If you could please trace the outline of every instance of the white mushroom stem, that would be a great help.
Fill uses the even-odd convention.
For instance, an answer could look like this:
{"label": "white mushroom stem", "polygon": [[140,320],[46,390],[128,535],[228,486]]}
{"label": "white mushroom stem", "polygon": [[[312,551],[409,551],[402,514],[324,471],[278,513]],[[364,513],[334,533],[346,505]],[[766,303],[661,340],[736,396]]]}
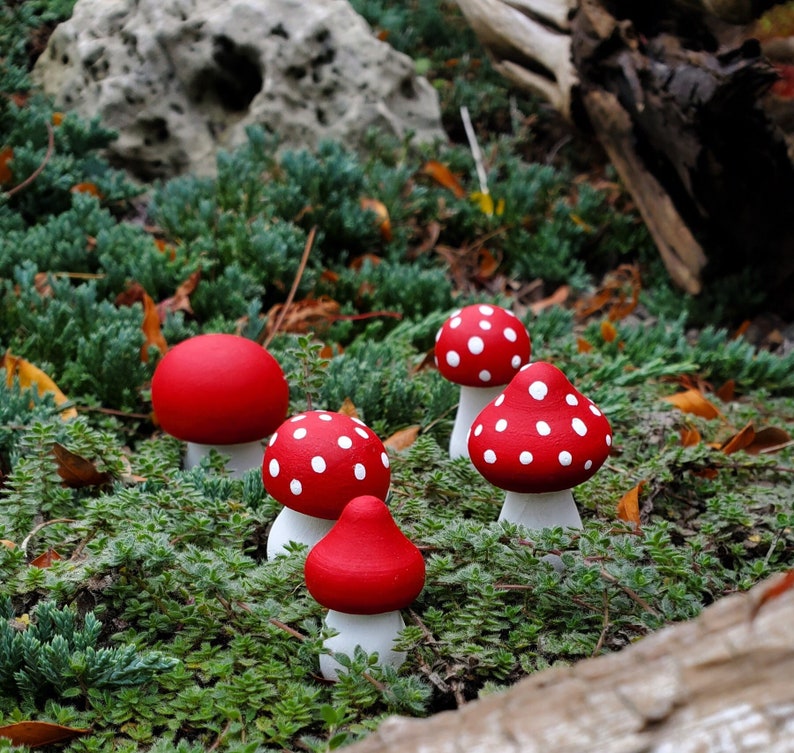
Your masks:
{"label": "white mushroom stem", "polygon": [[[405,624],[399,610],[369,615],[358,615],[329,610],[325,619],[325,626],[332,629],[338,633],[325,640],[323,645],[335,654],[342,654],[352,657],[358,645],[368,654],[377,653],[379,665],[387,665],[397,668],[403,664],[407,653],[394,649],[394,643]],[[344,669],[332,655],[324,654],[320,656],[320,671],[326,679],[335,680]]]}
{"label": "white mushroom stem", "polygon": [[336,520],[332,520],[310,516],[292,509],[285,506],[276,517],[269,533],[266,550],[267,558],[272,560],[275,556],[288,554],[287,545],[291,542],[301,543],[311,548],[330,531]]}
{"label": "white mushroom stem", "polygon": [[249,470],[256,468],[261,468],[264,454],[264,448],[261,439],[252,442],[223,445],[212,445],[189,442],[187,444],[185,459],[185,468],[190,469],[200,464],[202,460],[208,456],[213,449],[219,453],[229,458],[225,465],[226,469],[232,478],[241,478]]}
{"label": "white mushroom stem", "polygon": [[503,386],[491,387],[476,387],[461,385],[460,390],[460,399],[450,439],[449,452],[450,458],[464,457],[469,458],[468,443],[468,433],[475,419],[486,405],[498,396],[503,391]]}
{"label": "white mushroom stem", "polygon": [[535,530],[554,527],[573,528],[581,529],[583,525],[570,488],[559,491],[544,493],[522,493],[507,491],[505,498],[498,520],[522,525],[529,529]]}

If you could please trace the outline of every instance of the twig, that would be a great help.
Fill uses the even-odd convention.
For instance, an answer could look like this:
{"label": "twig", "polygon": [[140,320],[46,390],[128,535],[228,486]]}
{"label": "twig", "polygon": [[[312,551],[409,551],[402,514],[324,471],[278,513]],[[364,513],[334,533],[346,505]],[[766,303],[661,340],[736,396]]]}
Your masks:
{"label": "twig", "polygon": [[5,192],[6,196],[10,197],[17,193],[32,183],[41,173],[50,159],[54,150],[54,131],[50,123],[46,123],[48,134],[48,144],[46,153],[40,165],[21,183]]}
{"label": "twig", "polygon": [[228,733],[233,721],[229,719],[223,729],[218,735],[215,740],[212,744],[208,749],[210,752],[218,749],[223,740]]}
{"label": "twig", "polygon": [[604,569],[602,568],[600,572],[601,577],[610,582],[618,586],[627,596],[634,601],[643,609],[654,616],[659,617],[659,613],[653,607],[631,588],[622,584],[617,578]]}
{"label": "twig", "polygon": [[272,329],[261,340],[257,338],[260,344],[267,348],[281,326],[290,306],[294,299],[299,284],[306,267],[313,244],[316,233],[317,227],[313,226],[309,232],[297,272],[286,300],[282,306],[275,323]]}
{"label": "twig", "polygon": [[467,107],[461,106],[460,111],[462,120],[476,168],[481,193],[487,195],[489,191],[487,183],[487,177],[483,162],[482,154],[478,143]]}
{"label": "twig", "polygon": [[27,555],[27,547],[32,537],[45,527],[55,524],[62,523],[77,523],[78,521],[73,519],[59,518],[45,521],[35,526],[29,534],[23,540],[21,544],[21,548],[24,554]]}
{"label": "twig", "polygon": [[605,587],[602,596],[604,606],[602,628],[599,638],[591,656],[596,656],[600,651],[604,644],[608,628],[610,623],[609,616],[609,600],[607,591]]}
{"label": "twig", "polygon": [[278,628],[286,632],[296,638],[302,641],[306,641],[306,637],[298,631],[286,624],[275,618],[270,618],[269,622]]}

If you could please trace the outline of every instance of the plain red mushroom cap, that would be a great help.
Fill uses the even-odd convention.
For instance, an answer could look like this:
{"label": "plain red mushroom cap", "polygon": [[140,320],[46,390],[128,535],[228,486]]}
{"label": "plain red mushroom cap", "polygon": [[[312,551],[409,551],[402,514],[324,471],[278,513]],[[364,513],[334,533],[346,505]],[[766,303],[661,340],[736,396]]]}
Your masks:
{"label": "plain red mushroom cap", "polygon": [[441,374],[448,380],[457,384],[475,387],[494,387],[508,383],[523,365],[529,361],[531,353],[530,337],[525,327],[513,313],[501,307],[488,304],[474,304],[453,312],[437,333],[434,353],[436,364]]}
{"label": "plain red mushroom cap", "polygon": [[485,407],[473,422],[467,443],[472,463],[487,480],[499,488],[520,493],[540,493],[558,491],[576,486],[591,477],[608,457],[612,443],[612,432],[609,422],[597,406],[574,388],[562,371],[548,362],[535,362],[524,367],[498,396]]}
{"label": "plain red mushroom cap", "polygon": [[402,532],[394,521],[385,503],[375,496],[365,495],[353,499],[345,506],[338,520],[327,534],[310,551],[304,566],[305,581],[310,594],[322,605],[331,610],[357,615],[378,614],[405,608],[418,596],[424,586],[425,576],[425,563],[420,551]]}
{"label": "plain red mushroom cap", "polygon": [[265,448],[262,469],[263,482],[268,493],[283,505],[306,515],[332,520],[338,518],[343,508],[354,497],[371,494],[385,499],[391,479],[390,461],[385,446],[375,433],[360,420],[343,414],[320,410],[302,412],[289,418],[278,427]]}
{"label": "plain red mushroom cap", "polygon": [[289,389],[282,370],[275,358],[264,348],[252,340],[229,334],[206,334],[187,339],[170,349],[156,367],[151,386],[153,409],[158,422],[165,432],[184,441],[214,445],[224,445],[256,441],[268,435],[284,420],[288,410]]}

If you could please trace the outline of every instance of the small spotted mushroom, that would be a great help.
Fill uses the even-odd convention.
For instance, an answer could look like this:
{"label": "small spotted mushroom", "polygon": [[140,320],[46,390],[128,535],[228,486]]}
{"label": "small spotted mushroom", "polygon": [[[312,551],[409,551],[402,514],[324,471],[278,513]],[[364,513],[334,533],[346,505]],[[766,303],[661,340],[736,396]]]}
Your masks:
{"label": "small spotted mushroom", "polygon": [[452,382],[460,385],[460,399],[450,440],[449,453],[451,458],[469,457],[466,440],[471,424],[482,408],[497,396],[503,388],[530,359],[531,349],[530,336],[521,321],[511,312],[501,307],[487,304],[474,304],[453,312],[437,333],[435,347],[435,362],[442,376]]}
{"label": "small spotted mushroom", "polygon": [[384,445],[374,432],[361,421],[343,414],[320,410],[313,410],[294,415],[277,428],[265,449],[262,467],[263,480],[267,492],[285,507],[276,518],[268,536],[267,555],[269,559],[288,552],[289,541],[301,543],[311,547],[330,530],[347,503],[352,499],[363,494],[372,494],[385,499],[390,485],[390,461]]}
{"label": "small spotted mushroom", "polygon": [[591,477],[608,458],[612,442],[610,423],[593,402],[577,391],[558,368],[547,362],[535,362],[524,367],[497,398],[487,405],[474,421],[468,442],[472,463],[488,481],[507,492],[499,518],[534,529],[557,526],[581,528],[582,524],[571,490]]}

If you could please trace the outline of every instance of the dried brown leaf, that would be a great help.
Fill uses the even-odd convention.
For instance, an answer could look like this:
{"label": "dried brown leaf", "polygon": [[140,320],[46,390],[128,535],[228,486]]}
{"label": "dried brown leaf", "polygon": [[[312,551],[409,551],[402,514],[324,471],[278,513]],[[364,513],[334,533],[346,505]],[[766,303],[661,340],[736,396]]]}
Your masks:
{"label": "dried brown leaf", "polygon": [[416,440],[420,431],[420,425],[412,425],[394,433],[384,441],[384,445],[388,448],[398,452],[406,449],[412,445]]}
{"label": "dried brown leaf", "polygon": [[47,722],[31,721],[24,721],[11,724],[0,727],[0,736],[11,740],[13,746],[39,747],[67,741],[92,732],[92,728],[74,728]]}
{"label": "dried brown leaf", "polygon": [[90,486],[97,486],[107,483],[111,478],[111,474],[99,471],[93,462],[69,450],[59,443],[54,443],[53,452],[58,464],[57,473],[63,480],[65,485],[71,488],[80,488]]}
{"label": "dried brown leaf", "polygon": [[690,413],[708,419],[719,417],[720,413],[714,404],[707,400],[698,389],[692,388],[664,398],[664,400],[670,403],[683,412]]}

